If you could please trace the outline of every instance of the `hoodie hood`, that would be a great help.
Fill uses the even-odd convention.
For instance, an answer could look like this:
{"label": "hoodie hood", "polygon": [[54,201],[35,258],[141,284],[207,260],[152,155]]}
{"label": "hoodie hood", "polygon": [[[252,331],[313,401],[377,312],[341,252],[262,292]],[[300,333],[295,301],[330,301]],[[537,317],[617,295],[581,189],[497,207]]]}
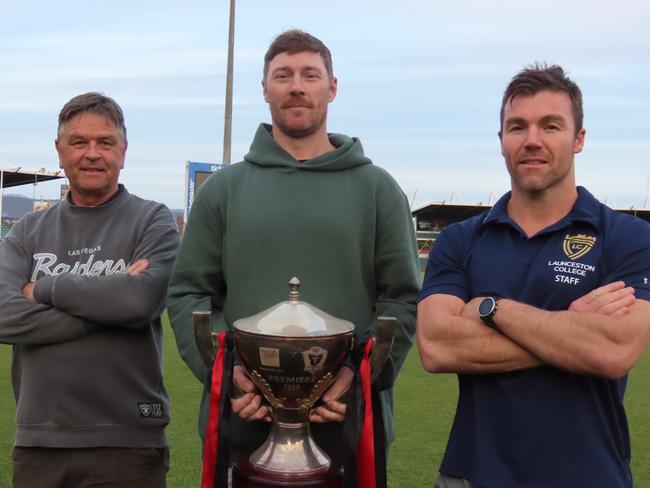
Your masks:
{"label": "hoodie hood", "polygon": [[278,167],[291,168],[299,170],[334,171],[345,170],[367,164],[372,164],[371,160],[365,157],[361,143],[357,138],[352,138],[342,134],[328,134],[329,140],[335,149],[312,159],[301,162],[297,160],[275,142],[272,136],[271,125],[263,123],[259,126],[249,151],[244,158],[246,162],[265,167]]}

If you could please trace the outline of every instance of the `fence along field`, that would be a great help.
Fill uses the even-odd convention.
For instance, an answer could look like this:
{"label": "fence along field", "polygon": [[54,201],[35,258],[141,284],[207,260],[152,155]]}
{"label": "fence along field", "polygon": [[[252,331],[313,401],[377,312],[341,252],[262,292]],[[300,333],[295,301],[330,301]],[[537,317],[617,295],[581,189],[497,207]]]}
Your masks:
{"label": "fence along field", "polygon": [[[390,451],[389,484],[390,488],[431,488],[443,453],[454,412],[457,393],[457,381],[455,375],[430,375],[422,370],[417,354],[413,349],[396,384],[397,436]],[[179,357],[174,343],[173,334],[165,320],[165,379],[172,401],[172,421],[168,429],[168,436],[171,449],[171,466],[167,482],[170,488],[191,488],[200,486],[200,448],[197,431],[197,413],[201,388]],[[646,354],[630,375],[626,397],[626,403],[632,439],[632,466],[636,488],[650,488],[650,354]],[[11,484],[11,455],[14,432],[15,408],[10,380],[11,346],[0,345],[0,488],[9,488]]]}

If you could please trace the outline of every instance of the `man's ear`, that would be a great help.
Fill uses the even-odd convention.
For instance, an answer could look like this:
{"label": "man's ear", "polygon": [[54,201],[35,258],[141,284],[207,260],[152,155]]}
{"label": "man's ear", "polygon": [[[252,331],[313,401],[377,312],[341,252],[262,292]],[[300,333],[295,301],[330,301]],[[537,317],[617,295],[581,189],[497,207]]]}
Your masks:
{"label": "man's ear", "polygon": [[122,160],[121,169],[125,168],[124,167],[125,159],[126,152],[128,147],[128,141],[124,141],[124,148],[122,152]]}
{"label": "man's ear", "polygon": [[337,92],[338,81],[336,77],[332,76],[330,80],[329,93],[328,102],[332,102],[335,99]]}
{"label": "man's ear", "polygon": [[263,89],[263,94],[265,102],[268,103],[267,89],[265,81],[265,79],[264,78],[261,82]]}
{"label": "man's ear", "polygon": [[497,134],[500,142],[500,148],[502,156],[506,157],[505,156],[505,155],[503,147],[503,134],[502,130],[499,130]]}
{"label": "man's ear", "polygon": [[586,135],[586,129],[582,128],[578,133],[575,138],[573,150],[574,154],[580,153],[583,149]]}
{"label": "man's ear", "polygon": [[59,168],[63,169],[62,161],[61,156],[61,151],[59,139],[55,139],[54,144],[55,142],[55,148],[57,152],[59,159]]}

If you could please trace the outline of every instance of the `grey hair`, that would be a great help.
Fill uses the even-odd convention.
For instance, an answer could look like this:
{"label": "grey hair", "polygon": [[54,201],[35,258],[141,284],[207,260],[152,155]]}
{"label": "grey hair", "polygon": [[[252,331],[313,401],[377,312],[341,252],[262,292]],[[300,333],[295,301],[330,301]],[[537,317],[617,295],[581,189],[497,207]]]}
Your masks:
{"label": "grey hair", "polygon": [[65,104],[59,113],[58,122],[57,137],[61,139],[65,124],[78,114],[87,113],[103,116],[113,122],[121,131],[124,143],[127,143],[127,132],[121,107],[111,98],[101,93],[95,92],[89,92],[74,97]]}

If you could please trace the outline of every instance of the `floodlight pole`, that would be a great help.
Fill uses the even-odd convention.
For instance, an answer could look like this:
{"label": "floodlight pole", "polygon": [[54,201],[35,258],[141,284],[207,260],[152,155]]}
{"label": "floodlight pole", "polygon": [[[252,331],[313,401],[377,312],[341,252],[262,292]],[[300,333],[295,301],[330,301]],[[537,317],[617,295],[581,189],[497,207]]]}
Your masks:
{"label": "floodlight pole", "polygon": [[2,222],[2,213],[3,203],[4,183],[4,171],[0,169],[0,226]]}
{"label": "floodlight pole", "polygon": [[233,71],[233,62],[235,15],[235,0],[230,0],[229,30],[228,43],[227,72],[225,108],[224,132],[223,155],[222,162],[225,164],[231,164],[231,144],[232,122]]}

